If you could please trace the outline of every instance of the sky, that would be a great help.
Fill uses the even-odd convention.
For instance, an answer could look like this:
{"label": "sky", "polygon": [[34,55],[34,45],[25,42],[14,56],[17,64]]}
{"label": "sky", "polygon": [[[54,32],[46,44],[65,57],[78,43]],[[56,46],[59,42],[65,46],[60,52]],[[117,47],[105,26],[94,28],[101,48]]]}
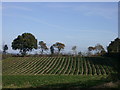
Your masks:
{"label": "sky", "polygon": [[15,2],[17,3],[11,2],[3,2],[2,5],[2,26],[3,44],[7,44],[9,48],[8,52],[17,52],[14,50],[12,50],[11,45],[12,41],[19,35],[26,32],[27,33],[31,33],[35,36],[38,41],[42,41],[46,42],[47,46],[49,47],[53,44],[57,42],[59,42],[64,43],[66,47],[65,46],[64,52],[66,51],[67,52],[71,51],[72,46],[77,46],[78,53],[80,51],[86,51],[89,46],[94,46],[98,43],[102,45],[106,48],[112,40],[113,40],[118,37],[118,3],[116,2],[55,2]]}

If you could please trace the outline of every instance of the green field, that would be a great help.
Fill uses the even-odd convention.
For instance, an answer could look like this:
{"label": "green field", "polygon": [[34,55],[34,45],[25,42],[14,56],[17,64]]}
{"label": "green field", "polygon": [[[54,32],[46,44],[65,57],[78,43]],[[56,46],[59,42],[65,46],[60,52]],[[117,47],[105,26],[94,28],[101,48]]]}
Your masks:
{"label": "green field", "polygon": [[31,75],[7,75],[3,76],[3,88],[70,88],[75,87],[84,88],[88,88],[93,86],[98,85],[107,81],[103,80],[101,80],[102,78],[103,77],[105,78],[106,76],[101,76],[99,75],[95,76],[91,76],[87,75],[89,76],[73,75],[35,75],[37,76]]}
{"label": "green field", "polygon": [[12,58],[8,58],[2,61],[3,69],[3,74],[6,75],[47,75],[45,74],[50,75],[107,75],[112,72],[115,72],[115,69],[114,69],[116,65],[114,64],[113,60],[109,59],[110,58],[94,57],[76,57],[10,57]]}
{"label": "green field", "polygon": [[48,88],[55,87],[60,88],[69,87],[78,87],[82,88],[86,87],[90,87],[104,83],[108,80],[104,79],[111,73],[116,72],[116,66],[114,61],[109,58],[97,57],[12,57],[5,59],[2,61],[3,81],[3,88],[31,88],[39,87],[43,88],[48,87]]}

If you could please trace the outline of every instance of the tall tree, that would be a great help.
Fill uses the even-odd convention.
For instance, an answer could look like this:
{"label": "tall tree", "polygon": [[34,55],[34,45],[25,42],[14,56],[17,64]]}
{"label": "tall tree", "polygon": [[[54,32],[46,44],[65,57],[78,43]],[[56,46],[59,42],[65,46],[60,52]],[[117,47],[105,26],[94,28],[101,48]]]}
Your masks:
{"label": "tall tree", "polygon": [[120,51],[120,39],[118,38],[117,38],[113,41],[111,41],[111,42],[107,48],[109,54],[110,53],[119,53]]}
{"label": "tall tree", "polygon": [[54,49],[53,44],[50,48],[51,54],[54,54]]}
{"label": "tall tree", "polygon": [[105,50],[102,45],[98,44],[93,47],[92,46],[88,47],[88,50],[89,54],[93,54],[93,52],[96,52],[96,54],[100,54],[100,55],[105,53]]}
{"label": "tall tree", "polygon": [[48,50],[48,47],[45,45],[47,44],[42,41],[39,42],[39,43],[41,51],[41,53],[42,55],[44,51]]}
{"label": "tall tree", "polygon": [[3,53],[7,54],[6,53],[7,49],[8,51],[8,47],[9,46],[5,45],[3,47]]}
{"label": "tall tree", "polygon": [[16,50],[20,50],[20,52],[22,55],[26,55],[28,51],[32,51],[32,49],[37,49],[37,39],[35,39],[35,36],[30,33],[23,33],[23,34],[18,36],[18,37],[13,40],[12,45],[12,49]]}
{"label": "tall tree", "polygon": [[99,53],[105,52],[105,50],[102,45],[98,44],[94,47],[98,54],[101,54]]}
{"label": "tall tree", "polygon": [[53,45],[54,47],[58,49],[58,55],[60,53],[61,49],[64,49],[65,45],[63,43],[57,42],[54,44]]}

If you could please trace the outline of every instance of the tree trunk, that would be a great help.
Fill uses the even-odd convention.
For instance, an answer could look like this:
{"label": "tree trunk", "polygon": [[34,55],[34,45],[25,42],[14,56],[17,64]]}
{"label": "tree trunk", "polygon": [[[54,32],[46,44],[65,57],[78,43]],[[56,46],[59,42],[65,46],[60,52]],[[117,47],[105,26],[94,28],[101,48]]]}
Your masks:
{"label": "tree trunk", "polygon": [[42,48],[41,54],[43,55],[43,50]]}
{"label": "tree trunk", "polygon": [[58,50],[58,54],[60,54],[61,49],[59,47]]}

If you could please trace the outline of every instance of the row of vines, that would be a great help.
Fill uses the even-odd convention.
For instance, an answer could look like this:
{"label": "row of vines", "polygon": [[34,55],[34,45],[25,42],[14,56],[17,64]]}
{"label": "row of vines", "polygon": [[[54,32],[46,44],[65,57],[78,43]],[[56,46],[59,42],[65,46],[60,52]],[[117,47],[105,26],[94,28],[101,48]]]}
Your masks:
{"label": "row of vines", "polygon": [[7,59],[2,62],[3,67],[2,68],[3,74],[10,75],[39,75],[51,74],[56,75],[54,74],[63,75],[106,75],[112,72],[115,72],[114,66],[115,67],[114,63],[110,60],[105,58],[101,58],[81,57],[12,57]]}

